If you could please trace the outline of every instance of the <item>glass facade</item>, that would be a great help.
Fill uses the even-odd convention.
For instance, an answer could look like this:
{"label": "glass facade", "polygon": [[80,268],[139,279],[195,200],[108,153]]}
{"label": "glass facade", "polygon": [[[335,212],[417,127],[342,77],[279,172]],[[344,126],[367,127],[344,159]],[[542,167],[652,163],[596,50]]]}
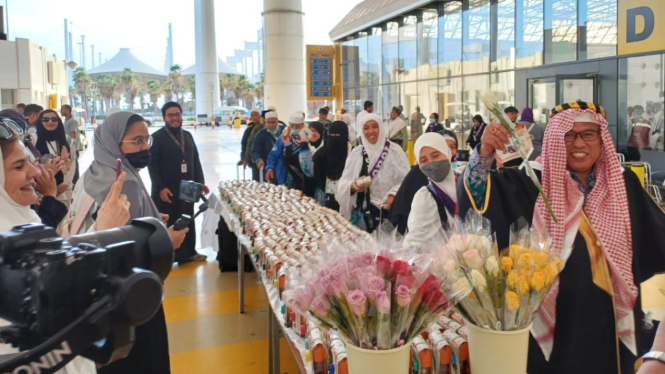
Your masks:
{"label": "glass facade", "polygon": [[[412,138],[419,136],[431,113],[437,112],[444,126],[456,132],[461,143],[465,142],[474,115],[480,114],[487,121],[493,120],[479,99],[483,93],[492,92],[503,107],[520,103],[534,107],[534,120],[546,127],[549,111],[558,98],[599,100],[602,105],[610,107],[616,103],[602,101],[606,94],[593,87],[602,78],[565,76],[575,72],[565,65],[587,60],[612,58],[617,55],[618,30],[617,25],[618,0],[464,0],[443,2],[434,1],[406,14],[372,26],[341,41],[343,53],[343,86],[344,104],[352,115],[361,111],[364,100],[373,100],[375,112],[387,119],[392,107],[402,107]],[[618,149],[636,146],[640,149],[664,151],[665,125],[663,118],[665,75],[663,54],[618,59],[617,84],[610,74],[610,84],[605,76],[602,84],[618,85],[618,122],[610,125],[615,128]],[[516,76],[525,69],[548,70],[548,66],[558,64],[554,75],[537,79],[522,79],[530,83],[516,82]],[[636,125],[648,122],[652,130],[648,138],[636,139]]]}

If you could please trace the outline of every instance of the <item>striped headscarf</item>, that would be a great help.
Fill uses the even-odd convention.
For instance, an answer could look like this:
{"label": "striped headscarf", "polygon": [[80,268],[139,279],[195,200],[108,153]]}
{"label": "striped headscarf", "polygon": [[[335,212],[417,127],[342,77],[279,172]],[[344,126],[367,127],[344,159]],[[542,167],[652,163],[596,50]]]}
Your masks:
{"label": "striped headscarf", "polygon": [[[554,249],[560,251],[564,260],[569,256],[584,210],[599,238],[610,270],[616,303],[619,339],[636,355],[636,348],[633,309],[638,292],[633,280],[632,267],[632,245],[629,212],[623,169],[618,160],[602,107],[589,103],[574,102],[556,107],[552,112],[552,118],[547,127],[544,138],[542,154],[537,161],[542,164],[542,184],[544,192],[549,199],[554,213],[559,219],[559,223],[554,223],[541,197],[537,200],[534,221],[536,227],[543,225],[552,238]],[[602,143],[600,156],[595,166],[595,185],[585,200],[583,193],[567,168],[567,156],[564,135],[572,129],[576,118],[583,114],[600,124],[600,132]],[[548,360],[552,351],[556,316],[556,300],[559,289],[557,280],[534,321],[532,332]]]}

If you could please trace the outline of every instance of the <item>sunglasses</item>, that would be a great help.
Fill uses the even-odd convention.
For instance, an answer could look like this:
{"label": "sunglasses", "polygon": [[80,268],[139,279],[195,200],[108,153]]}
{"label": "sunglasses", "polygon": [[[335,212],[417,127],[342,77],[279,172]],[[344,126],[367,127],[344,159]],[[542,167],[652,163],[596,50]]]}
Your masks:
{"label": "sunglasses", "polygon": [[11,119],[7,118],[0,118],[0,140],[7,140],[11,139],[15,135],[23,135],[24,132],[22,127],[18,123]]}
{"label": "sunglasses", "polygon": [[43,118],[42,119],[42,123],[48,123],[49,121],[55,123],[59,122],[57,117],[45,117]]}

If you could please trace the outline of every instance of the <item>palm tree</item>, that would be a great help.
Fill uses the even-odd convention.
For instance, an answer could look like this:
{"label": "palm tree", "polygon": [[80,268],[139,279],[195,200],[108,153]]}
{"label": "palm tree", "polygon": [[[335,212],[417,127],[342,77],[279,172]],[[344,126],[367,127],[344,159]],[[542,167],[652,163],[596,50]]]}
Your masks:
{"label": "palm tree", "polygon": [[231,98],[225,93],[229,92],[233,92],[235,96],[236,79],[234,74],[225,74],[220,80],[220,86],[222,98],[229,97],[226,103],[227,106],[235,106],[237,101],[238,97],[236,94],[235,98]]}
{"label": "palm tree", "polygon": [[253,106],[255,98],[254,95],[255,89],[255,85],[249,82],[247,82],[241,89],[241,96],[243,101],[243,105],[250,110]]}
{"label": "palm tree", "polygon": [[261,77],[259,81],[254,86],[254,90],[253,95],[256,99],[258,101],[257,106],[260,106],[262,102],[264,95],[264,85],[263,74],[261,74]]}
{"label": "palm tree", "polygon": [[170,68],[170,73],[168,74],[168,78],[172,83],[173,92],[176,94],[176,100],[182,104],[182,95],[177,95],[181,93],[181,87],[183,86],[184,78],[181,72],[182,69],[180,65],[176,64]]}
{"label": "palm tree", "polygon": [[129,68],[125,68],[121,74],[120,81],[122,85],[127,103],[129,104],[129,111],[134,112],[134,101],[137,95],[139,83],[136,74]]}
{"label": "palm tree", "polygon": [[196,82],[195,75],[192,75],[188,77],[188,87],[190,92],[192,96],[192,100],[195,100],[196,96],[195,97],[196,91]]}
{"label": "palm tree", "polygon": [[157,109],[157,102],[162,93],[162,85],[158,80],[152,79],[147,82],[147,91],[150,97],[150,100],[153,105],[153,109],[154,113],[153,115],[153,119],[158,116]]}
{"label": "palm tree", "polygon": [[83,67],[79,67],[74,70],[73,80],[74,79],[76,91],[79,94],[81,102],[83,105],[86,112],[84,116],[87,118],[89,111],[87,96],[87,91],[89,90],[92,80]]}
{"label": "palm tree", "polygon": [[171,80],[167,79],[163,84],[162,86],[162,90],[165,96],[165,101],[168,102],[173,100],[173,83]]}
{"label": "palm tree", "polygon": [[77,102],[76,100],[76,96],[77,92],[75,87],[70,85],[68,93],[69,91],[70,105],[71,105],[74,107],[75,107]]}
{"label": "palm tree", "polygon": [[137,93],[138,95],[141,108],[141,112],[143,117],[145,117],[145,106],[146,102],[145,101],[146,89],[142,83],[139,88]]}
{"label": "palm tree", "polygon": [[111,106],[111,100],[113,99],[115,90],[116,90],[118,84],[115,78],[108,74],[102,74],[97,77],[96,81],[98,84],[99,89],[99,93],[102,99],[105,103],[105,108],[107,112]]}

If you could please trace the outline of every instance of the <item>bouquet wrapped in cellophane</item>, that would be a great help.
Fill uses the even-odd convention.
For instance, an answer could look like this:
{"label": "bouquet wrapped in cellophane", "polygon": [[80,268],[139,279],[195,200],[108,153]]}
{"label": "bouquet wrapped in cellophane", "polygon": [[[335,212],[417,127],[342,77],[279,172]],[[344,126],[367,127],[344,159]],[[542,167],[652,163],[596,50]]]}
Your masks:
{"label": "bouquet wrapped in cellophane", "polygon": [[444,290],[447,284],[445,272],[437,272],[441,258],[433,246],[426,248],[406,248],[393,236],[385,236],[381,240],[369,239],[354,243],[342,243],[335,240],[321,246],[321,254],[311,258],[302,266],[311,270],[302,271],[302,280],[293,283],[295,287],[288,287],[284,299],[287,305],[318,323],[324,328],[337,330],[349,343],[361,348],[383,350],[391,349],[408,344],[442,313],[450,308],[450,299],[444,295],[455,295],[454,290]]}
{"label": "bouquet wrapped in cellophane", "polygon": [[489,222],[473,211],[468,213],[464,221],[459,219],[454,229],[448,233],[448,240],[442,252],[445,269],[447,286],[443,290],[453,290],[453,294],[446,294],[447,298],[464,296],[459,300],[454,300],[456,310],[464,316],[467,321],[479,327],[499,331],[512,331],[527,328],[532,322],[552,285],[562,269],[562,262],[552,251],[551,240],[546,233],[541,233],[531,229],[522,219],[512,227],[509,247],[499,251],[496,241],[491,235]]}

